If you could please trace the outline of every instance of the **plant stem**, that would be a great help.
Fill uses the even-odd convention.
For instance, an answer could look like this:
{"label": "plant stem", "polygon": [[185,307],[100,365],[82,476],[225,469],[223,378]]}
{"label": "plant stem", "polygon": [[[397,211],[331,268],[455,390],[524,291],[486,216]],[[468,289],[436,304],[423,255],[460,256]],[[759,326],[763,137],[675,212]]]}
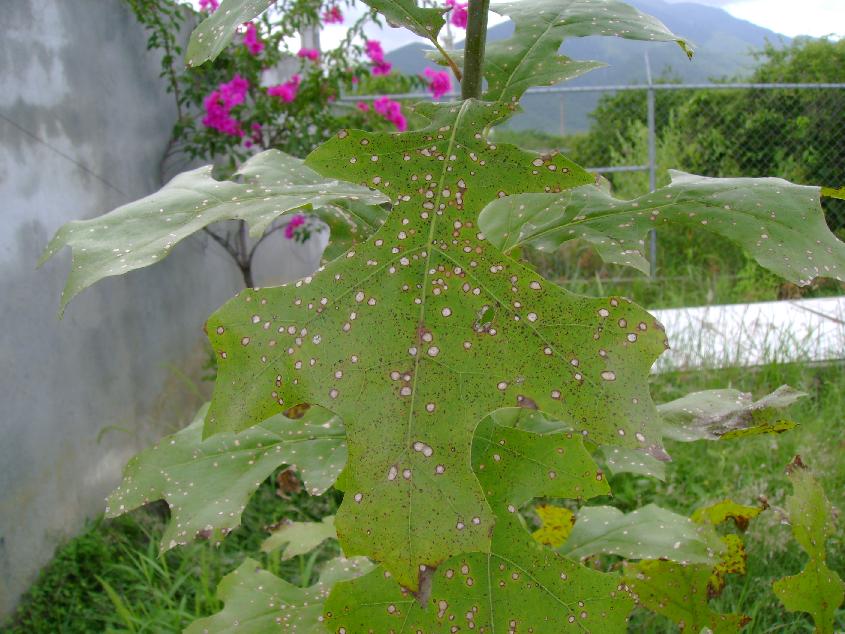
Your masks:
{"label": "plant stem", "polygon": [[464,74],[462,82],[462,99],[474,98],[479,99],[481,95],[483,65],[486,37],[489,0],[469,0],[468,9],[467,32],[465,43],[464,64]]}

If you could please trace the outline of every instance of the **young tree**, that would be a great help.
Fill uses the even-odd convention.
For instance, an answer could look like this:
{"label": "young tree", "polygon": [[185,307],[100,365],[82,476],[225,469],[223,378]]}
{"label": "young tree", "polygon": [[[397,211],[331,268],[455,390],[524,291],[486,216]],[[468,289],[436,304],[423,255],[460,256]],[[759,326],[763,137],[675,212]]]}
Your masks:
{"label": "young tree", "polygon": [[[206,327],[219,362],[214,399],[191,426],[134,459],[108,505],[114,515],[163,496],[173,511],[166,548],[200,537],[220,540],[237,522],[246,500],[260,481],[281,464],[296,465],[310,493],[320,493],[333,483],[345,496],[336,517],[317,526],[286,528],[277,542],[294,544],[298,553],[335,534],[345,556],[325,564],[318,584],[300,589],[246,561],[221,583],[222,612],[194,624],[188,631],[421,632],[506,632],[622,631],[635,602],[693,630],[734,631],[748,620],[741,615],[716,613],[708,603],[730,573],[742,572],[745,556],[739,535],[716,532],[729,518],[741,529],[761,510],[727,501],[698,510],[690,520],[651,505],[626,515],[611,507],[583,507],[570,513],[582,500],[610,493],[606,471],[660,475],[664,437],[720,441],[789,429],[775,413],[801,396],[785,387],[755,403],[735,391],[703,392],[657,407],[649,394],[648,371],[668,342],[656,319],[625,297],[588,298],[559,289],[507,254],[519,246],[555,247],[574,238],[589,241],[605,259],[645,270],[643,238],[650,228],[676,223],[720,234],[745,246],[761,264],[801,285],[820,275],[845,278],[845,248],[825,227],[818,189],[777,179],[715,179],[675,173],[671,185],[635,201],[616,200],[582,168],[559,154],[539,155],[487,140],[488,130],[509,117],[527,87],[558,82],[595,66],[557,55],[563,38],[596,34],[685,43],[658,21],[618,1],[529,0],[492,6],[516,23],[512,39],[485,45],[486,1],[469,0],[464,59],[438,44],[444,9],[419,7],[410,0],[369,0],[372,7],[436,45],[443,62],[463,72],[461,102],[416,104],[408,132],[340,131],[301,162],[273,151],[256,155],[238,172],[243,182],[213,180],[207,170],[188,173],[149,198],[99,219],[93,232],[82,222],[63,228],[48,248],[48,257],[65,243],[74,247],[74,264],[63,301],[103,277],[155,262],[172,246],[173,219],[185,234],[213,218],[235,217],[258,227],[306,206],[355,219],[370,236],[295,285],[244,291],[211,316]],[[842,600],[842,581],[823,564],[830,511],[817,486],[804,471],[795,481],[796,536],[813,558],[806,571],[776,587],[789,609],[811,612],[821,632],[832,631],[833,608]],[[238,26],[272,4],[269,0],[227,0],[195,32],[187,57],[195,66],[214,56]],[[570,499],[568,508],[546,508],[547,530],[532,538],[520,509],[541,497]],[[579,559],[603,553],[627,560],[621,571],[585,567]]]}

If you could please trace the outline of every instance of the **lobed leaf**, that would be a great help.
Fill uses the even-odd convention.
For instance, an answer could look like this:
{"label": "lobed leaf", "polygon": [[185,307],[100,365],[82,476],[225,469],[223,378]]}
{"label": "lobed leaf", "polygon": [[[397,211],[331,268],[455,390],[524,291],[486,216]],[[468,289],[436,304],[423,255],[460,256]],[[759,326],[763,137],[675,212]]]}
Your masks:
{"label": "lobed leaf", "polygon": [[370,190],[340,181],[322,178],[304,165],[302,161],[274,149],[252,156],[235,174],[245,182],[219,181],[212,177],[212,166],[206,166],[180,174],[156,193],[118,208],[100,217],[70,222],[59,229],[41,256],[40,265],[66,245],[74,250],[71,268],[61,301],[61,311],[75,295],[105,277],[123,274],[162,261],[176,244],[213,223],[228,220],[242,220],[249,223],[253,236],[260,236],[278,217],[295,211],[317,209],[334,224],[339,220],[354,223],[363,233],[370,233],[382,223],[385,211],[374,205],[361,212],[361,204],[378,205],[386,201],[384,197]]}
{"label": "lobed leaf", "polygon": [[658,405],[658,410],[664,422],[664,435],[675,440],[686,442],[704,439],[713,440],[728,439],[770,433],[779,433],[795,427],[796,423],[780,419],[779,411],[790,406],[807,395],[788,386],[784,385],[755,402],[751,394],[732,389],[707,390],[690,394],[671,402]]}
{"label": "lobed leaf", "polygon": [[401,26],[406,28],[418,35],[436,43],[440,30],[445,23],[443,13],[449,9],[445,7],[420,7],[415,0],[363,0],[365,4],[384,15],[392,26]]}
{"label": "lobed leaf", "polygon": [[648,560],[625,565],[623,579],[636,603],[649,610],[665,616],[680,626],[680,630],[698,633],[706,629],[716,634],[736,633],[749,619],[743,615],[718,613],[711,608],[708,601],[710,579],[712,568],[705,564],[682,564],[670,561]]}
{"label": "lobed leaf", "polygon": [[793,486],[793,495],[787,498],[786,509],[795,539],[810,557],[802,573],[774,581],[773,590],[788,611],[808,612],[812,617],[819,634],[833,634],[836,611],[845,598],[845,583],[826,563],[826,542],[835,532],[832,509],[821,486],[801,462],[797,456],[787,471]]}
{"label": "lobed leaf", "polygon": [[716,556],[725,549],[714,529],[693,522],[688,518],[654,505],[650,504],[627,514],[610,506],[583,507],[577,514],[576,521],[569,538],[559,550],[563,554],[574,559],[588,557],[601,553],[620,556],[629,559],[664,559],[684,563],[708,564],[715,562]]}
{"label": "lobed leaf", "polygon": [[630,201],[619,200],[594,185],[558,194],[531,194],[511,197],[491,203],[481,213],[478,223],[491,242],[506,253],[527,244],[541,250],[555,250],[567,241],[580,238],[593,245],[605,261],[633,267],[647,273],[649,268],[644,245],[648,231],[669,223],[714,232],[731,240],[747,250],[760,265],[799,285],[808,285],[819,275],[845,281],[845,246],[828,230],[820,203],[819,188],[793,184],[778,178],[711,178],[670,171],[672,181],[670,185]]}
{"label": "lobed leaf", "polygon": [[489,416],[479,425],[472,451],[473,466],[496,517],[490,553],[467,553],[445,561],[430,577],[431,589],[426,595],[423,608],[382,569],[351,582],[339,584],[326,602],[326,621],[331,631],[395,631],[444,632],[459,627],[482,632],[515,631],[546,633],[593,631],[623,632],[631,603],[617,590],[618,576],[585,568],[534,542],[516,509],[531,497],[589,497],[610,492],[608,486],[578,437],[570,433],[538,434],[496,425]]}
{"label": "lobed leaf", "polygon": [[256,18],[274,4],[275,0],[221,0],[219,7],[199,24],[194,30],[191,35],[186,52],[187,66],[198,66],[208,61],[214,60],[226,47],[230,43],[237,28],[242,24]]}
{"label": "lobed leaf", "polygon": [[283,521],[278,525],[272,528],[270,536],[264,540],[261,546],[262,551],[271,552],[284,547],[281,556],[282,561],[310,552],[329,539],[337,539],[334,523],[334,516],[326,516],[319,522],[305,522]]}
{"label": "lobed leaf", "polygon": [[317,583],[302,589],[260,568],[259,563],[248,558],[234,571],[223,578],[217,589],[217,598],[225,604],[221,611],[211,616],[195,621],[185,630],[186,634],[224,633],[253,634],[280,631],[303,634],[323,634],[326,630],[322,618],[323,602],[333,585],[341,581],[354,578],[369,571],[373,566],[364,558],[347,559],[340,557],[326,563]]}
{"label": "lobed leaf", "polygon": [[223,433],[203,441],[201,428],[208,409],[207,403],[198,412],[193,422],[183,430],[164,438],[156,445],[133,457],[126,466],[122,483],[108,498],[106,512],[107,517],[115,517],[154,500],[166,499],[171,511],[171,517],[162,536],[161,549],[166,550],[198,538],[219,541],[240,523],[241,514],[252,494],[273,471],[282,464],[296,465],[310,494],[319,495],[331,486],[345,464],[346,456],[343,427],[338,419],[324,410],[311,408],[302,419],[292,420],[279,414],[252,428],[237,434]]}
{"label": "lobed leaf", "polygon": [[401,133],[342,131],[308,157],[307,163],[328,177],[341,174],[380,190],[396,203],[385,225],[367,241],[303,280],[277,288],[244,291],[211,317],[206,328],[219,358],[218,379],[205,433],[243,429],[301,401],[325,406],[344,420],[350,457],[344,476],[345,498],[335,521],[344,553],[366,555],[383,564],[402,585],[416,591],[421,566],[434,567],[454,554],[489,551],[493,517],[468,459],[475,425],[488,413],[505,406],[540,408],[596,442],[648,447],[658,445],[656,413],[648,391],[647,372],[666,344],[661,326],[641,308],[621,298],[591,299],[566,292],[498,252],[479,233],[474,220],[482,206],[494,197],[530,191],[559,191],[592,178],[560,155],[545,157],[485,141],[485,130],[513,112],[513,105],[468,101],[458,104],[418,105],[431,124],[419,131]]}

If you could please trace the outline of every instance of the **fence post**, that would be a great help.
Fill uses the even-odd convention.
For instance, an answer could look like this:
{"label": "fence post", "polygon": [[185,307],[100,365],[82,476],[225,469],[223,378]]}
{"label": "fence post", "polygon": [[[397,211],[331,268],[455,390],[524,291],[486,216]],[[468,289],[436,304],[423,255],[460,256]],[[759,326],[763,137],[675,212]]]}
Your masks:
{"label": "fence post", "polygon": [[[647,116],[648,138],[648,155],[649,187],[651,193],[656,190],[656,133],[655,110],[655,94],[648,52],[645,52],[645,66],[647,81]],[[649,249],[650,275],[653,280],[656,276],[656,268],[657,246],[656,232],[653,228],[649,233]]]}

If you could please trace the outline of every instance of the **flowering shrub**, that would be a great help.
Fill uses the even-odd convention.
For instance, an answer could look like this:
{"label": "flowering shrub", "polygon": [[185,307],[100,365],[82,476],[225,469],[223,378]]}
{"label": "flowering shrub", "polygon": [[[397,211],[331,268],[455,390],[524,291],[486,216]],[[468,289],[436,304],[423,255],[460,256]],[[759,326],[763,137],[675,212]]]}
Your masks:
{"label": "flowering shrub", "polygon": [[373,75],[386,75],[390,73],[392,68],[392,64],[384,59],[384,53],[380,42],[373,40],[367,40],[365,49],[367,55],[373,63],[372,72]]}
{"label": "flowering shrub", "polygon": [[468,4],[457,2],[457,0],[446,0],[445,5],[451,9],[450,14],[450,23],[453,25],[462,29],[466,29],[467,25],[468,14],[467,10]]}
{"label": "flowering shrub", "polygon": [[373,109],[396,127],[397,130],[402,131],[406,130],[407,126],[407,121],[402,112],[401,105],[399,102],[391,100],[388,96],[383,96],[376,99],[373,103]]}
{"label": "flowering shrub", "polygon": [[431,68],[427,68],[423,71],[425,76],[429,81],[428,88],[436,100],[452,90],[452,83],[450,75],[447,71],[438,71]]}

